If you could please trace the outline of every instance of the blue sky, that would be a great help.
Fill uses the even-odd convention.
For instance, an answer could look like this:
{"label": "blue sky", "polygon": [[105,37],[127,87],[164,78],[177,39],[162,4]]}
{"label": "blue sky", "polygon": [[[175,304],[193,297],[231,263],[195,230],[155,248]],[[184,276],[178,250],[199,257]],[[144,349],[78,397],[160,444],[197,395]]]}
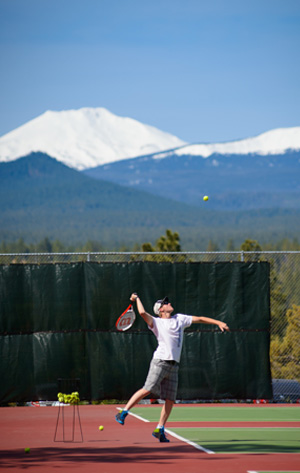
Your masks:
{"label": "blue sky", "polygon": [[33,0],[0,0],[0,136],[49,110],[77,109],[83,107],[105,107],[117,115],[128,116],[173,134],[190,143],[225,141],[243,138],[281,127],[300,126],[300,0]]}

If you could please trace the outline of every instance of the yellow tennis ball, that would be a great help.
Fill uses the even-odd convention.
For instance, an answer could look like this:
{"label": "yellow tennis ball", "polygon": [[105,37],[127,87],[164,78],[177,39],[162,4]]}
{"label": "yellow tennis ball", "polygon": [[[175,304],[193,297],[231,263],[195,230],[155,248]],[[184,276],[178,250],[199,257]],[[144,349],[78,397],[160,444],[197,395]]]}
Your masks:
{"label": "yellow tennis ball", "polygon": [[208,196],[204,196],[203,199],[204,201],[208,201],[209,197]]}
{"label": "yellow tennis ball", "polygon": [[100,432],[101,431],[105,428],[101,425],[99,427]]}
{"label": "yellow tennis ball", "polygon": [[25,453],[28,453],[26,454],[30,453],[30,448],[26,448],[24,449]]}

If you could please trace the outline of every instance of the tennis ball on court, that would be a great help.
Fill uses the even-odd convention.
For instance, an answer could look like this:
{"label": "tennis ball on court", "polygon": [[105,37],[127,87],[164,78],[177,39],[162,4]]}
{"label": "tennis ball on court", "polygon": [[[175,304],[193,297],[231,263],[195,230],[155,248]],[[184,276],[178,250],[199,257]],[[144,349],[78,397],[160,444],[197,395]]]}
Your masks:
{"label": "tennis ball on court", "polygon": [[101,425],[99,427],[100,432],[101,431],[105,428]]}
{"label": "tennis ball on court", "polygon": [[205,195],[203,198],[204,201],[208,201],[209,197]]}
{"label": "tennis ball on court", "polygon": [[30,454],[30,448],[26,448],[25,447],[24,452],[28,454],[29,452]]}

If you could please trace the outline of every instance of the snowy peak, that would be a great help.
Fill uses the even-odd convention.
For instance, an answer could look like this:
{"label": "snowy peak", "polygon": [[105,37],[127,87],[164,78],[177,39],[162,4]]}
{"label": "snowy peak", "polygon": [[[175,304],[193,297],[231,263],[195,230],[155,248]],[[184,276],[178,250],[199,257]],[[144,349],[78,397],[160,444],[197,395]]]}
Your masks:
{"label": "snowy peak", "polygon": [[289,150],[300,150],[300,127],[275,129],[252,138],[223,143],[190,145],[173,135],[130,118],[117,116],[104,108],[83,108],[78,110],[56,111],[48,111],[0,138],[0,161],[11,161],[34,152],[41,152],[45,153],[70,167],[80,170],[96,167],[105,164],[146,155],[151,155],[155,158],[160,159],[175,154],[179,156],[186,155],[200,156],[206,158],[215,153],[224,155],[235,154],[258,154],[262,155],[281,154]]}
{"label": "snowy peak", "polygon": [[0,161],[11,161],[35,151],[44,152],[69,166],[79,170],[125,159],[158,152],[182,146],[187,143],[168,133],[161,131],[154,127],[142,123],[130,118],[119,117],[103,108],[83,108],[78,110],[59,111],[48,111],[0,138]]}
{"label": "snowy peak", "polygon": [[[295,127],[291,128],[285,128],[275,129],[251,138],[235,141],[222,143],[208,144],[197,144],[184,146],[172,153],[179,156],[184,155],[190,155],[201,156],[206,158],[214,154],[230,155],[239,154],[243,155],[252,154],[266,155],[279,154],[283,154],[290,150],[300,150],[300,127]],[[159,158],[165,157],[171,153],[167,153],[155,156]]]}

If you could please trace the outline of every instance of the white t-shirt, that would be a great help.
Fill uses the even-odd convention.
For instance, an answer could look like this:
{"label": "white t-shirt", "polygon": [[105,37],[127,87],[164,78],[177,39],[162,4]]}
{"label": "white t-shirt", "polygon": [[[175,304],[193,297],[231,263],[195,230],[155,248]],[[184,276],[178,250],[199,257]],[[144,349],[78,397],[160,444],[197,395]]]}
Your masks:
{"label": "white t-shirt", "polygon": [[153,317],[153,328],[149,327],[153,332],[156,337],[158,342],[158,346],[153,355],[153,359],[172,360],[179,362],[183,343],[183,335],[184,329],[192,324],[192,316],[181,314],[176,314],[169,319],[158,318]]}

